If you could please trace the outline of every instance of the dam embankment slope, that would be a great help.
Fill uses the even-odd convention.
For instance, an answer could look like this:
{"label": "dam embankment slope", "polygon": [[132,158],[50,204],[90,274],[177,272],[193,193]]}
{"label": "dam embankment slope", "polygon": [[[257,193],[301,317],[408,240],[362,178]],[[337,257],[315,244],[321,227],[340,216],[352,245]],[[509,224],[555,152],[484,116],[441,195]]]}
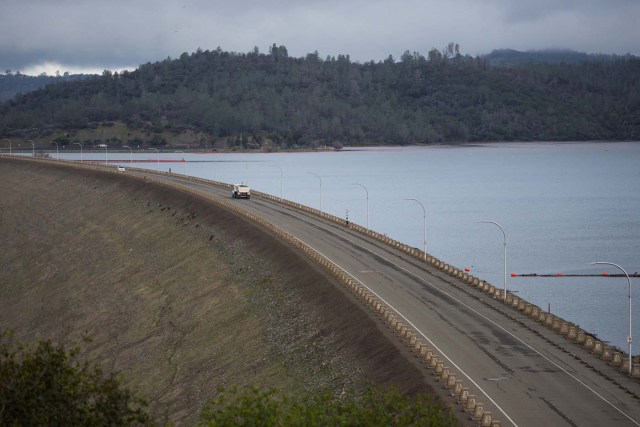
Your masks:
{"label": "dam embankment slope", "polygon": [[0,162],[0,326],[13,329],[22,340],[48,339],[68,345],[82,343],[84,358],[101,363],[106,370],[122,372],[125,383],[148,399],[157,421],[193,425],[205,403],[214,397],[218,387],[254,385],[287,389],[291,392],[361,390],[370,382],[410,392],[429,391],[421,372],[384,329],[321,271],[267,231],[213,204],[169,188],[133,177],[39,162],[29,162],[2,158]]}

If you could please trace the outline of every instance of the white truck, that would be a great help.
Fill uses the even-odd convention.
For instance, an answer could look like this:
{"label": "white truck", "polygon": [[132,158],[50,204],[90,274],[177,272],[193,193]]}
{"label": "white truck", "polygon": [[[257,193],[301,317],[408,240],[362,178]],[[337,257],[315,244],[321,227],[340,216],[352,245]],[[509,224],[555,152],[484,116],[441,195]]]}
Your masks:
{"label": "white truck", "polygon": [[244,184],[234,184],[232,193],[232,197],[235,198],[243,198],[250,199],[250,187]]}

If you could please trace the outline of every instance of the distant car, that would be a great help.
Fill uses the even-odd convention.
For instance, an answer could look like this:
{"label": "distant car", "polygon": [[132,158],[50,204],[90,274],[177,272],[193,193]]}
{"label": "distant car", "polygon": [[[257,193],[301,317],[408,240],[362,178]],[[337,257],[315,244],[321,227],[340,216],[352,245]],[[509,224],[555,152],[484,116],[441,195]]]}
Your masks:
{"label": "distant car", "polygon": [[118,166],[117,169],[117,171],[122,172],[126,171],[125,170],[125,167],[121,166]]}
{"label": "distant car", "polygon": [[250,199],[250,187],[244,184],[236,184],[233,186],[232,197],[235,198],[243,198]]}

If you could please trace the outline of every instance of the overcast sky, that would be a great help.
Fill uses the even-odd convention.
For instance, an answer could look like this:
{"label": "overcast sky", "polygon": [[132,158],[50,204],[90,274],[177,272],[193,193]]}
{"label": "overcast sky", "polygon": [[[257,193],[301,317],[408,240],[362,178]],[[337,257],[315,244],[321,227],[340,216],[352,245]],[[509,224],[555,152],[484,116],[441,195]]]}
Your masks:
{"label": "overcast sky", "polygon": [[257,45],[262,53],[273,43],[286,46],[290,56],[300,57],[317,50],[321,56],[347,54],[355,61],[382,60],[389,55],[399,58],[405,50],[421,52],[425,56],[432,47],[440,49],[450,42],[459,43],[462,54],[479,55],[501,47],[522,50],[553,48],[565,48],[591,53],[626,54],[640,55],[640,0],[290,0],[0,0],[0,72],[7,70],[27,74],[77,72],[101,72],[105,70],[133,69],[142,64],[193,52],[197,49],[212,50],[219,46],[226,51],[247,52]]}

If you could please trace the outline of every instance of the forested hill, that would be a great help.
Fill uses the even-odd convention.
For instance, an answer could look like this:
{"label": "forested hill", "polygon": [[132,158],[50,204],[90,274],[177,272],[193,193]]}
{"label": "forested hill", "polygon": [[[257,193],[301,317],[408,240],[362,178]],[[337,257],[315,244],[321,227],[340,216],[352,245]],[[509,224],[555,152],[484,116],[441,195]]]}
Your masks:
{"label": "forested hill", "polygon": [[[524,64],[512,67],[490,66],[485,59],[459,55],[458,49],[432,50],[427,57],[408,51],[397,60],[391,57],[379,62],[355,63],[347,56],[321,58],[316,52],[300,59],[288,56],[286,48],[274,44],[267,55],[255,50],[246,54],[216,50],[182,54],[179,58],[143,65],[134,72],[108,73],[82,81],[55,84],[17,98],[0,106],[0,137],[56,139],[63,144],[72,143],[76,130],[123,122],[141,143],[211,145],[220,141],[255,148],[269,146],[310,146],[322,144],[401,144],[462,141],[640,139],[640,58],[628,57],[613,61],[591,61],[575,64]],[[128,143],[124,136],[115,142]]]}
{"label": "forested hill", "polygon": [[84,79],[90,76],[85,74],[73,74],[65,73],[62,75],[49,76],[44,74],[37,76],[31,76],[18,73],[12,74],[8,69],[5,75],[0,75],[0,101],[7,101],[19,94],[24,94],[41,88],[53,83],[64,81],[71,81]]}

